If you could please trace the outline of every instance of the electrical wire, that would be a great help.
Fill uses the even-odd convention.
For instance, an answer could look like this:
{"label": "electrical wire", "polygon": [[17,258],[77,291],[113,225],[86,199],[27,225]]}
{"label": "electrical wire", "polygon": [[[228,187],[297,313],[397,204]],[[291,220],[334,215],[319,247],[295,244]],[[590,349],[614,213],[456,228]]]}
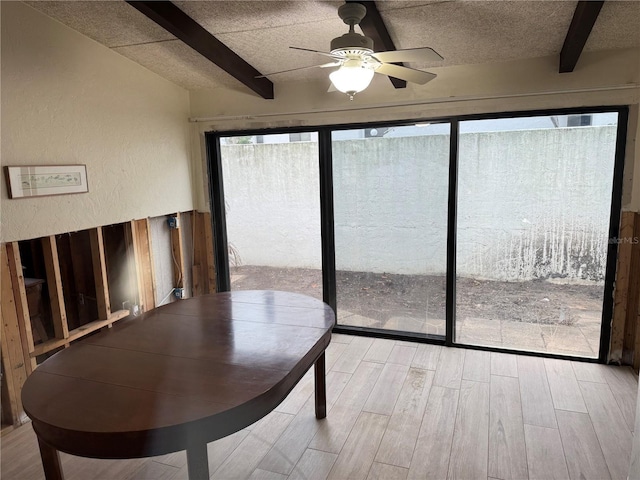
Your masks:
{"label": "electrical wire", "polygon": [[166,300],[174,293],[175,289],[176,288],[172,288],[168,294],[160,301],[159,306],[163,305]]}

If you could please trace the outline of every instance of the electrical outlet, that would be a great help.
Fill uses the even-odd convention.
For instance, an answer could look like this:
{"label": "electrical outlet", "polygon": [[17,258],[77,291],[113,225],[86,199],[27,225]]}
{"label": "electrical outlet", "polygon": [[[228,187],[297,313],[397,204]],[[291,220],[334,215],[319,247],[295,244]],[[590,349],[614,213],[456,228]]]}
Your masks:
{"label": "electrical outlet", "polygon": [[175,288],[174,291],[174,296],[179,299],[183,299],[186,298],[186,294],[184,288]]}
{"label": "electrical outlet", "polygon": [[167,220],[169,228],[172,229],[177,229],[180,227],[179,222],[179,220],[177,216],[169,216]]}

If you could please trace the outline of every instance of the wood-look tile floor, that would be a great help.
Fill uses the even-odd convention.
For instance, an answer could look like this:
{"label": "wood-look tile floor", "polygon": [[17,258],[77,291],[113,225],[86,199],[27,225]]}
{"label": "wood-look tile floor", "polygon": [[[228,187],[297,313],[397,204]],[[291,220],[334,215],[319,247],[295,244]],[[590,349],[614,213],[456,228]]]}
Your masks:
{"label": "wood-look tile floor", "polygon": [[[280,406],[255,425],[208,445],[211,479],[456,479],[625,479],[628,473],[636,408],[637,376],[628,368],[477,351],[370,338],[335,335],[327,353],[328,417],[318,422],[314,416],[312,373],[307,374]],[[159,457],[127,460],[95,460],[61,454],[66,479],[142,479],[175,480],[188,478],[184,451]],[[34,432],[29,423],[1,438],[1,479],[36,480],[44,478]]]}

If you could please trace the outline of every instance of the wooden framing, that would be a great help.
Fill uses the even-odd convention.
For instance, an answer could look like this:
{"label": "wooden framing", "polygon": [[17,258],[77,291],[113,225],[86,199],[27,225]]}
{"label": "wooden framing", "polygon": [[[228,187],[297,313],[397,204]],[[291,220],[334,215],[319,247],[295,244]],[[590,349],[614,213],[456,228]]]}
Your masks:
{"label": "wooden framing", "polygon": [[213,236],[211,226],[210,212],[197,212],[193,211],[193,230],[194,254],[192,270],[193,286],[193,291],[194,295],[201,295],[216,292],[216,283],[213,244]]}
{"label": "wooden framing", "polygon": [[268,79],[261,76],[260,72],[253,67],[219,40],[207,30],[190,17],[176,5],[169,1],[126,1],[132,6],[162,27],[190,47],[265,99],[274,99],[274,84]]}
{"label": "wooden framing", "polygon": [[109,319],[103,320],[97,320],[70,331],[67,339],[52,339],[46,342],[36,345],[32,354],[34,357],[51,351],[63,346],[69,342],[76,340],[99,329],[110,326],[115,322],[130,315],[130,310],[117,310],[119,311],[112,312]]}
{"label": "wooden framing", "polygon": [[56,240],[55,236],[42,237],[42,245],[44,257],[47,280],[47,286],[50,298],[55,337],[59,339],[67,339],[69,335],[63,291]]}
{"label": "wooden framing", "polygon": [[[50,294],[56,337],[34,346],[30,354],[31,359],[61,347],[67,347],[69,343],[103,327],[111,327],[114,322],[129,315],[129,310],[123,309],[112,312],[111,310],[103,232],[100,226],[89,231],[91,251],[91,259],[96,289],[96,299],[98,307],[98,319],[69,331],[67,323],[60,276],[59,261],[54,237],[42,238],[48,286]],[[55,292],[56,298],[54,297],[51,291]],[[58,332],[63,332],[62,336]]]}
{"label": "wooden framing", "polygon": [[[26,241],[31,247],[25,251],[32,258],[37,258],[38,278],[45,277],[51,305],[51,320],[56,336],[35,345],[31,321],[38,312],[30,312],[20,250],[23,246],[13,242],[0,245],[1,255],[0,263],[1,271],[0,288],[2,296],[0,315],[2,323],[1,340],[2,344],[1,355],[3,370],[2,399],[4,408],[2,434],[22,422],[21,388],[28,375],[37,367],[37,357],[67,346],[72,342],[100,329],[111,326],[117,321],[131,315],[128,309],[111,310],[110,278],[107,272],[110,261],[121,261],[108,257],[109,238],[102,227],[95,227],[75,239],[81,243],[69,246],[54,235]],[[149,218],[124,223],[126,251],[122,260],[135,267],[135,281],[137,285],[141,311],[154,309],[156,292],[151,231]],[[213,248],[210,217],[208,213],[192,212],[192,218],[194,233],[194,263],[201,272],[192,283],[198,285],[199,293],[215,292],[215,273],[213,261]],[[76,328],[70,327],[67,308],[73,308],[79,294],[92,296],[94,282],[98,318]],[[176,287],[185,285],[185,256],[181,229],[171,229],[170,234]],[[69,266],[67,274],[80,281],[80,285],[66,285],[72,291],[65,291],[62,281],[68,282],[64,268],[67,257],[74,263],[72,273]],[[134,280],[134,269],[126,268],[124,281]],[[42,246],[42,251],[33,249],[33,244]],[[87,253],[90,247],[90,260]]]}
{"label": "wooden framing", "polygon": [[640,365],[640,306],[640,214],[633,212],[622,212],[619,242],[614,304],[609,361],[613,363],[632,364],[637,371]]}
{"label": "wooden framing", "polygon": [[178,228],[173,228],[170,230],[171,240],[172,256],[174,264],[173,266],[174,280],[174,289],[179,287],[184,288],[185,282],[185,271],[184,252],[183,248],[181,216],[180,212],[175,213],[178,223]]}
{"label": "wooden framing", "polygon": [[[362,19],[359,25],[365,35],[373,39],[374,43],[374,51],[378,52],[383,51],[392,51],[396,50],[395,45],[380,14],[375,1],[347,0],[347,4],[350,1],[363,4],[367,10],[366,16]],[[406,88],[407,82],[403,80],[390,76],[388,77],[395,89],[402,88]],[[403,63],[398,62],[397,65],[403,66]]]}
{"label": "wooden framing", "polygon": [[155,276],[150,231],[149,219],[135,220],[131,222],[132,239],[134,248],[138,287],[141,311],[147,311],[155,308],[155,297],[156,293],[155,284]]}
{"label": "wooden framing", "polygon": [[142,296],[142,288],[141,272],[138,263],[138,248],[136,238],[136,226],[133,220],[124,224],[125,243],[126,253],[126,264],[130,274],[134,278],[129,278],[129,284],[134,283],[130,287],[135,290],[136,294],[134,303],[137,304],[140,310],[142,303],[141,294]]}
{"label": "wooden framing", "polygon": [[15,301],[23,353],[27,376],[37,367],[35,358],[31,358],[30,355],[33,351],[33,336],[29,309],[28,305],[23,272],[18,243],[16,242],[6,243],[9,270],[11,277],[11,283]]}
{"label": "wooden framing", "polygon": [[0,310],[2,323],[2,333],[1,337],[2,359],[10,402],[11,416],[14,425],[22,423],[22,405],[20,395],[21,388],[27,377],[27,372],[20,332],[19,321],[13,289],[6,244],[0,248],[1,261],[0,265],[1,275],[0,283],[1,295],[1,306]]}
{"label": "wooden framing", "polygon": [[98,308],[98,316],[99,320],[106,320],[110,318],[111,314],[110,300],[109,296],[106,263],[106,259],[104,249],[104,241],[102,231],[102,227],[98,227],[90,230],[90,240],[92,257],[92,261],[96,290],[96,296]]}
{"label": "wooden framing", "polygon": [[580,0],[577,5],[560,54],[559,73],[564,73],[571,72],[575,69],[576,65],[604,3],[604,0]]}
{"label": "wooden framing", "polygon": [[207,293],[215,293],[217,290],[214,249],[214,242],[212,228],[211,213],[206,211],[203,215],[205,244],[207,268]]}
{"label": "wooden framing", "polygon": [[203,267],[201,264],[201,253],[204,234],[202,226],[201,217],[199,213],[194,211],[191,218],[192,223],[193,257],[191,269],[192,281],[192,291],[194,296],[202,295],[204,292],[204,276]]}

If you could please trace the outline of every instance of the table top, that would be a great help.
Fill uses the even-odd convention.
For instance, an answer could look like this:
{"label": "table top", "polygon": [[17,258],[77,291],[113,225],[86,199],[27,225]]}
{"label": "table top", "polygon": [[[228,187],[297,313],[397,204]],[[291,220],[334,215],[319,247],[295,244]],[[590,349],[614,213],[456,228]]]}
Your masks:
{"label": "table top", "polygon": [[216,440],[245,427],[266,415],[281,402],[304,374],[322,354],[329,343],[336,316],[329,306],[316,299],[298,294],[274,291],[236,291],[195,297],[160,307],[79,342],[49,358],[29,376],[22,391],[23,404],[37,434],[56,449],[78,455],[102,458],[125,458],[150,456],[185,449],[188,445]]}

